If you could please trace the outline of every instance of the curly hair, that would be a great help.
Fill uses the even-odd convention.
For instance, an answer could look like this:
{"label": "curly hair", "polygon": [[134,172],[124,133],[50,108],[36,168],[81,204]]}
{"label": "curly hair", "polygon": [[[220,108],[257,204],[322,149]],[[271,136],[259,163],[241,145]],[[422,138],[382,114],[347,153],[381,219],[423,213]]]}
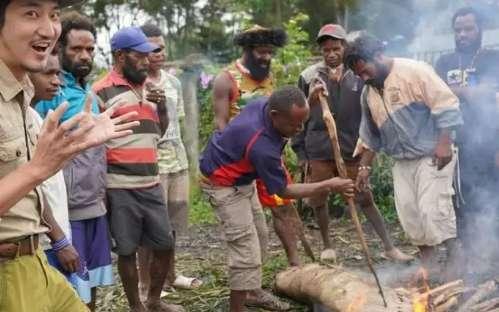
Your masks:
{"label": "curly hair", "polygon": [[453,16],[452,19],[452,24],[451,26],[453,29],[457,18],[460,17],[465,16],[470,14],[474,16],[475,22],[479,30],[482,31],[482,29],[484,22],[483,16],[476,10],[472,7],[468,6],[467,7],[463,7],[457,10]]}
{"label": "curly hair", "polygon": [[159,27],[151,22],[147,22],[147,23],[143,25],[140,27],[143,32],[148,38],[153,37],[162,37],[163,35],[163,33]]}
{"label": "curly hair", "polygon": [[344,62],[348,68],[353,68],[355,64],[359,61],[369,61],[373,60],[376,55],[383,52],[385,48],[384,43],[380,40],[374,37],[367,34],[362,34],[353,41],[349,43],[347,49],[345,53]]}
{"label": "curly hair", "polygon": [[244,31],[235,36],[234,40],[234,44],[245,48],[248,47],[252,47],[260,45],[272,45],[278,47],[283,47],[287,42],[287,35],[285,31],[281,29],[272,29],[260,27],[254,27],[254,28]]}
{"label": "curly hair", "polygon": [[97,34],[96,28],[92,21],[88,17],[81,14],[75,11],[70,11],[66,13],[61,17],[61,23],[62,27],[61,34],[59,40],[61,47],[67,47],[67,36],[71,30],[85,30],[91,32],[95,39]]}

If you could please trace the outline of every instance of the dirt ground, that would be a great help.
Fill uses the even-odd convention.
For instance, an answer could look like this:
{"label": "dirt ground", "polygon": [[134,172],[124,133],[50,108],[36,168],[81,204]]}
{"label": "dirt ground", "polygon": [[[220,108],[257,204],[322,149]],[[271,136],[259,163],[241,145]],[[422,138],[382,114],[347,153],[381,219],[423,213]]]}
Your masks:
{"label": "dirt ground", "polygon": [[[227,277],[225,262],[225,252],[220,236],[220,232],[217,225],[191,226],[189,238],[179,240],[177,244],[177,272],[189,276],[194,276],[202,279],[204,283],[202,287],[196,290],[176,290],[168,294],[164,299],[169,302],[181,304],[190,312],[227,311],[228,290],[226,286]],[[364,257],[353,226],[349,220],[344,218],[331,220],[330,235],[334,240],[338,257],[337,265],[367,271]],[[272,289],[273,279],[276,273],[288,266],[285,255],[269,221],[270,239],[270,255],[263,268],[264,288]],[[116,275],[116,286],[99,289],[97,311],[102,312],[114,311],[119,312],[128,310],[125,296],[118,276]],[[363,225],[370,250],[377,267],[384,271],[392,271],[393,267],[380,257],[382,250],[381,242],[368,223],[364,221]],[[401,229],[397,224],[389,225],[391,235],[396,245],[404,251],[414,255],[416,250],[408,244]],[[321,247],[319,230],[311,223],[307,223],[306,234],[317,257],[319,257]],[[292,311],[309,311],[308,307],[289,301],[293,307]],[[303,262],[311,262],[306,257],[300,245],[300,250]]]}

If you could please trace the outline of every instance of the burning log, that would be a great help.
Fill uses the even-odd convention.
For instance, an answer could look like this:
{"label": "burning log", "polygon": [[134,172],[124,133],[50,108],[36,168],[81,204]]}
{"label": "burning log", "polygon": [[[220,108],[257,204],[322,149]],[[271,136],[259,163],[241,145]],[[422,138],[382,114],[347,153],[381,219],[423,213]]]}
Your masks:
{"label": "burning log", "polygon": [[497,285],[496,281],[492,280],[491,280],[479,286],[476,292],[456,311],[459,312],[467,312],[471,311],[472,307],[476,305],[492,293],[497,290]]}
{"label": "burning log", "polygon": [[450,282],[430,290],[424,293],[419,295],[419,297],[430,297],[436,298],[432,301],[434,301],[436,305],[440,303],[457,294],[464,292],[464,282],[461,280],[455,280],[457,281]]}
{"label": "burning log", "polygon": [[374,282],[364,280],[357,275],[343,268],[329,267],[325,267],[318,264],[310,264],[302,267],[292,267],[283,272],[279,273],[276,278],[275,287],[278,292],[286,296],[301,302],[310,304],[317,303],[333,312],[408,312],[412,311],[410,298],[399,295],[392,289],[387,288],[385,293],[388,306],[386,309],[382,299]]}
{"label": "burning log", "polygon": [[471,308],[471,312],[484,312],[492,310],[496,308],[499,308],[499,298],[494,298],[475,305]]}

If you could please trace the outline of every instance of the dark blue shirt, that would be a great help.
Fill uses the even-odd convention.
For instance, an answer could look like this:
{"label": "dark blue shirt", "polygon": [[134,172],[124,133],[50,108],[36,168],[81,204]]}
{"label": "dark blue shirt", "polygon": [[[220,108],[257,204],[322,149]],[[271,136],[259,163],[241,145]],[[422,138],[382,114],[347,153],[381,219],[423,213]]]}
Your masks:
{"label": "dark blue shirt", "polygon": [[287,186],[287,178],[281,156],[287,140],[279,134],[272,125],[267,109],[267,98],[262,97],[249,103],[236,118],[231,121],[223,131],[216,131],[210,139],[200,158],[200,172],[215,185],[226,186],[248,185],[258,178],[262,180],[271,195],[281,193]]}

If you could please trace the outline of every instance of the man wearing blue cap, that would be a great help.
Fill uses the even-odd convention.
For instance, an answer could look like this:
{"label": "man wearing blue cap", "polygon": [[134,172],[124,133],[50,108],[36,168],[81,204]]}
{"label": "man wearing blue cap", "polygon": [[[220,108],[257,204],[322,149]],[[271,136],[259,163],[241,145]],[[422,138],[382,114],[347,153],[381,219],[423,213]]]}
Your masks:
{"label": "man wearing blue cap", "polygon": [[43,70],[61,32],[61,24],[59,18],[61,8],[84,1],[28,0],[2,0],[0,6],[0,236],[0,310],[8,312],[55,311],[88,311],[62,274],[48,264],[45,256],[39,247],[40,235],[46,233],[51,240],[53,250],[73,259],[72,271],[79,261],[69,242],[53,217],[39,185],[63,167],[65,163],[87,148],[101,144],[108,139],[126,136],[138,122],[125,122],[131,117],[136,116],[133,112],[117,118],[111,118],[117,106],[95,117],[91,115],[89,106],[76,116],[62,123],[58,122],[68,105],[63,104],[48,114],[47,120],[38,132],[34,123],[33,114],[28,113],[27,108],[33,97],[34,88],[27,74]]}
{"label": "man wearing blue cap", "polygon": [[[119,256],[118,268],[129,304],[132,311],[145,311],[146,307],[152,311],[185,311],[179,306],[166,304],[160,300],[161,291],[166,278],[169,265],[164,265],[173,260],[174,240],[162,189],[160,183],[157,156],[157,143],[166,130],[168,123],[166,108],[166,98],[164,92],[144,87],[149,67],[148,54],[159,47],[150,43],[140,28],[128,27],[118,31],[111,39],[111,47],[114,62],[113,69],[103,78],[94,85],[94,90],[103,109],[109,107],[116,103],[123,103],[122,107],[116,111],[117,116],[132,111],[136,112],[140,124],[129,137],[110,141],[107,145],[107,197],[111,232],[116,242],[116,252]],[[153,251],[151,266],[151,281],[147,300],[144,305],[140,300],[138,288],[138,274],[136,264],[136,253],[139,246],[144,246]]]}

